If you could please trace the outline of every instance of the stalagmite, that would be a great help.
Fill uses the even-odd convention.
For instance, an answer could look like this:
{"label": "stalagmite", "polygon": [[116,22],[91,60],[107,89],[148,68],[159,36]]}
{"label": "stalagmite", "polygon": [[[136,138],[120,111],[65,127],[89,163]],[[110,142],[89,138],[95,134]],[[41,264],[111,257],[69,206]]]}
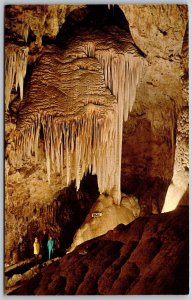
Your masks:
{"label": "stalagmite", "polygon": [[16,91],[19,85],[20,91],[20,95],[21,101],[23,98],[23,86],[27,68],[28,51],[28,47],[22,47],[22,48],[15,45],[7,45],[5,48],[5,106],[6,110],[8,109],[10,101],[11,93],[13,87],[14,87]]}

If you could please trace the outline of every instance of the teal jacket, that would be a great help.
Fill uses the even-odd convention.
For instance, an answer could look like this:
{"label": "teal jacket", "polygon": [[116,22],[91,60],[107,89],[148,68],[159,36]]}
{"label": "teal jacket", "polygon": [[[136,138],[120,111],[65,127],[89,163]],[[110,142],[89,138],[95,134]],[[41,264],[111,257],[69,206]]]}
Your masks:
{"label": "teal jacket", "polygon": [[47,245],[49,251],[53,250],[54,246],[54,240],[49,239]]}

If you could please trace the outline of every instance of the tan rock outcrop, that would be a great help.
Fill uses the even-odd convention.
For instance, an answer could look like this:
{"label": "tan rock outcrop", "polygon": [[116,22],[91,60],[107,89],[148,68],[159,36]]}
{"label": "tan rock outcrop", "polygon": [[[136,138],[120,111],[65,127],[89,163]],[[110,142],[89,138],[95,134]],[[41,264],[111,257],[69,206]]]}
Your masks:
{"label": "tan rock outcrop", "polygon": [[139,48],[149,57],[160,57],[168,60],[171,58],[174,60],[179,60],[179,56],[181,53],[182,46],[188,15],[187,17],[188,10],[187,5],[166,4],[162,5],[126,5],[122,4],[118,6],[123,10],[125,16],[128,21],[130,30],[134,41]]}
{"label": "tan rock outcrop", "polygon": [[117,225],[122,224],[126,225],[132,222],[135,218],[139,217],[140,212],[140,208],[138,203],[138,199],[132,196],[122,195],[121,201],[121,205],[119,206],[113,203],[113,198],[110,196],[100,195],[91,209],[87,215],[85,220],[77,231],[74,236],[73,241],[70,247],[67,251],[68,253],[73,251],[76,247],[86,241],[102,235],[106,233],[110,230],[113,230]]}

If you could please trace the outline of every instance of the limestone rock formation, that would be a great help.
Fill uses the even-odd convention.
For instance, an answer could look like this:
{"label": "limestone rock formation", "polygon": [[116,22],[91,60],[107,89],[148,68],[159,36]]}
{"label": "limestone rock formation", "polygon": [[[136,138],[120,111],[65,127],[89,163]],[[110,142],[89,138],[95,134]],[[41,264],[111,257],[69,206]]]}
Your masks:
{"label": "limestone rock formation", "polygon": [[[183,205],[188,204],[188,45],[187,35],[188,11],[187,5],[174,5],[112,5],[106,6],[74,5],[10,5],[5,8],[5,178],[5,262],[7,267],[32,256],[32,244],[35,234],[41,239],[44,230],[53,235],[57,243],[58,255],[63,255],[72,242],[75,233],[85,220],[88,213],[94,209],[94,204],[100,193],[105,192],[114,198],[116,203],[120,205],[121,193],[131,194],[138,199],[141,218],[135,221],[122,233],[126,239],[126,231],[133,237],[132,247],[125,241],[119,241],[115,231],[106,236],[114,235],[114,241],[101,238],[91,241],[87,245],[98,244],[98,256],[96,263],[106,253],[113,252],[91,277],[93,269],[89,265],[95,252],[86,260],[86,249],[80,247],[72,253],[63,258],[63,262],[55,262],[49,266],[47,278],[53,277],[53,282],[47,290],[48,281],[39,274],[27,285],[28,293],[64,293],[68,294],[96,293],[105,294],[117,292],[127,294],[154,292],[165,293],[187,293],[186,283],[178,275],[168,283],[164,283],[166,271],[171,276],[182,267],[183,272],[187,272],[187,255],[182,266],[181,252],[187,253],[187,238],[182,242],[178,231],[187,233],[185,221],[178,223],[181,210],[186,215],[187,208],[168,214],[149,217],[150,213],[159,214],[163,208],[168,188],[174,186],[174,197],[168,197],[168,207],[175,208],[179,199]],[[72,280],[65,275],[52,274],[56,266],[66,272],[63,266],[75,262],[80,257],[85,260],[71,275]],[[149,264],[154,254],[159,254],[149,270],[138,257],[144,257]],[[99,277],[108,266],[111,273],[111,286],[104,287],[109,273]],[[148,234],[146,245],[144,240],[136,245],[138,233],[134,226],[141,229],[143,239]],[[128,269],[124,262],[135,247],[138,251],[134,260],[127,261]],[[174,235],[167,227],[169,223],[176,226]],[[161,276],[152,290],[150,282],[154,282],[160,272]],[[88,286],[89,277],[95,279],[93,287]],[[35,291],[36,283],[40,278],[43,283]],[[124,276],[126,267],[128,280],[126,286]],[[149,252],[145,258],[144,247],[149,247]],[[176,202],[175,191],[181,192]],[[26,293],[26,289],[22,288],[16,292]],[[119,257],[117,265],[112,262]],[[81,275],[87,276],[83,282]],[[173,236],[173,240],[169,239],[169,234]],[[165,267],[160,270],[160,263]],[[125,209],[119,205],[119,210]],[[111,214],[116,214],[112,208]],[[146,225],[144,230],[141,223]]]}
{"label": "limestone rock formation", "polygon": [[[182,127],[183,135],[188,136],[188,104],[186,101],[187,91],[185,97],[183,94],[183,66],[182,58],[187,55],[187,42],[184,44],[185,52],[183,52],[183,41],[185,34],[187,23],[187,6],[180,5],[176,6],[162,5],[120,5],[128,21],[132,37],[137,46],[147,55],[146,58],[149,64],[144,79],[137,89],[136,100],[128,121],[124,126],[123,146],[122,159],[122,190],[127,193],[132,193],[136,195],[149,207],[156,207],[160,211],[162,210],[167,189],[173,177],[173,169],[179,159],[175,151],[180,152],[179,156],[184,157],[188,156],[188,138],[184,139],[180,146],[175,149],[176,140]],[[179,175],[178,179],[183,185],[179,200],[183,192],[187,190],[188,174],[187,159],[185,159],[184,171]],[[178,121],[183,110],[185,111],[183,118],[186,121]],[[188,68],[188,62],[185,58],[185,70]],[[184,71],[187,79],[189,72]],[[189,85],[185,79],[185,86]],[[169,198],[169,205],[173,207]],[[162,193],[156,192],[161,189]],[[181,127],[178,123],[182,123]]]}
{"label": "limestone rock formation", "polygon": [[140,212],[140,208],[138,203],[138,199],[132,196],[122,195],[121,206],[119,206],[113,203],[113,198],[110,196],[100,195],[93,206],[92,206],[83,223],[77,231],[74,236],[73,241],[70,247],[67,252],[73,251],[77,246],[77,245],[81,244],[86,241],[102,235],[115,228],[118,224],[122,224],[126,225],[132,222],[135,218],[139,217]]}
{"label": "limestone rock formation", "polygon": [[173,210],[177,206],[178,202],[185,204],[189,204],[189,117],[189,92],[188,94],[189,86],[189,81],[188,77],[189,69],[188,38],[188,26],[187,26],[183,42],[182,51],[182,65],[183,75],[181,79],[182,85],[182,92],[183,104],[178,114],[177,123],[177,134],[176,138],[175,159],[174,165],[173,176],[172,180],[167,192],[163,209],[163,212]]}
{"label": "limestone rock formation", "polygon": [[182,43],[185,32],[187,21],[187,15],[188,11],[186,5],[171,5],[167,4],[163,5],[125,5],[121,4],[120,7],[124,13],[129,23],[129,26],[133,39],[138,47],[148,56],[153,57],[160,57],[169,60],[171,57],[173,61],[179,60],[179,56],[181,53]]}
{"label": "limestone rock formation", "polygon": [[20,89],[20,96],[22,101],[23,97],[23,91],[24,79],[26,74],[28,55],[28,47],[24,47],[22,48],[15,45],[10,44],[6,44],[5,49],[5,106],[6,110],[7,110],[11,101],[11,92],[14,86],[17,91],[18,85]]}
{"label": "limestone rock formation", "polygon": [[73,11],[77,9],[81,9],[85,5],[7,5],[5,9],[5,30],[6,38],[11,40],[15,39],[20,42],[26,41],[30,43],[30,50],[34,50],[42,47],[42,40],[45,36],[49,38],[55,38],[59,31],[59,30],[65,21],[67,16]]}
{"label": "limestone rock formation", "polygon": [[188,268],[189,249],[188,240],[188,209],[185,207],[179,207],[174,211],[162,214],[139,218],[128,225],[120,225],[113,230],[102,236],[87,242],[77,247],[76,250],[57,261],[53,261],[48,267],[41,268],[34,277],[26,281],[20,280],[19,286],[16,286],[10,290],[10,295],[24,295],[28,294],[37,295],[145,295],[162,295],[187,294],[189,289],[188,282],[189,273]]}
{"label": "limestone rock formation", "polygon": [[[93,174],[97,174],[99,191],[107,193],[113,196],[114,202],[120,204],[120,190],[121,156],[123,120],[126,121],[134,103],[137,85],[142,73],[144,61],[133,44],[128,34],[125,40],[125,33],[111,26],[103,32],[96,29],[93,33],[89,30],[80,30],[67,41],[66,49],[50,48],[44,54],[32,74],[29,87],[19,111],[15,141],[17,152],[26,155],[35,154],[37,162],[38,142],[42,125],[45,146],[48,180],[50,184],[50,173],[52,169],[63,176],[64,168],[66,166],[66,184],[69,185],[75,178],[78,191],[81,179],[88,171]],[[119,42],[113,37],[117,33]],[[106,87],[103,81],[103,74],[105,79]],[[112,97],[111,92],[116,98]]]}

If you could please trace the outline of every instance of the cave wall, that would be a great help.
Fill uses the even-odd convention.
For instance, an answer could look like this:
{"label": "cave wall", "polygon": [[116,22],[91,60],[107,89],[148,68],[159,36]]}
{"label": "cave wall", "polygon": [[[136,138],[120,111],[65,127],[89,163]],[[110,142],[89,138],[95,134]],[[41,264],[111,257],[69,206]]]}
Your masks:
{"label": "cave wall", "polygon": [[[5,8],[5,37],[7,41],[23,42],[27,42],[30,48],[31,54],[36,54],[42,50],[43,38],[47,37],[49,39],[55,38],[64,22],[66,18],[70,13],[70,12],[85,6],[83,5],[7,5]],[[33,57],[33,55],[30,56]]]}
{"label": "cave wall", "polygon": [[[141,82],[137,89],[136,100],[128,121],[124,126],[123,152],[122,167],[122,190],[128,193],[133,192],[137,194],[140,198],[141,203],[148,211],[152,209],[161,211],[169,184],[172,179],[174,167],[181,156],[188,156],[188,145],[187,138],[176,148],[175,146],[176,140],[180,139],[182,129],[183,135],[188,136],[188,128],[184,123],[188,124],[188,102],[183,94],[182,75],[183,77],[182,62],[183,52],[182,50],[184,37],[188,20],[188,11],[186,5],[119,5],[126,16],[133,39],[136,44],[146,55],[148,66]],[[185,167],[185,182],[188,181],[188,171]],[[178,121],[182,110],[186,111],[183,115],[182,120]],[[178,180],[183,181],[183,172]],[[189,62],[185,59],[185,68]],[[175,151],[181,153],[175,157]],[[189,52],[185,48],[185,53]]]}
{"label": "cave wall", "polygon": [[[181,132],[183,136],[187,134],[188,127],[182,124],[187,123],[188,115],[188,104],[184,99],[182,92],[182,83],[181,78],[183,74],[181,64],[183,38],[185,33],[187,21],[187,6],[183,5],[119,5],[127,20],[132,36],[136,44],[145,55],[148,65],[137,89],[136,100],[128,121],[124,124],[122,162],[122,192],[132,193],[139,197],[143,214],[161,211],[168,186],[173,176],[175,151],[181,153],[179,157],[187,154],[187,139],[175,149],[176,140]],[[36,222],[35,232],[42,232],[55,213],[54,202],[55,196],[63,187],[59,177],[53,176],[51,185],[47,183],[46,164],[43,145],[39,146],[40,163],[36,166],[34,161],[29,162],[24,160],[19,166],[17,162],[11,165],[8,158],[13,155],[11,150],[20,102],[19,92],[13,91],[9,110],[5,114],[5,123],[6,156],[5,165],[6,185],[5,208],[5,233],[6,237],[5,244],[6,254],[5,261],[9,264],[18,261],[18,243],[22,244],[25,239],[29,237],[29,243],[32,243],[32,235],[27,234],[28,226]],[[88,15],[86,6],[57,5],[35,6],[6,6],[5,23],[5,46],[12,43],[20,47],[25,46],[29,48],[28,65],[25,85],[26,87],[29,72],[38,61],[42,54],[45,47],[43,43],[49,43],[53,42],[63,23],[70,17],[69,27],[78,20]],[[53,219],[53,227],[47,229],[57,232],[61,230],[60,225]],[[179,120],[178,114],[183,115]],[[187,175],[187,168],[184,169]]]}
{"label": "cave wall", "polygon": [[[11,96],[9,109],[5,113],[5,141],[6,145],[5,154],[5,237],[5,265],[13,264],[20,260],[33,255],[33,240],[36,235],[41,238],[44,230],[53,235],[59,248],[61,243],[63,252],[70,245],[73,234],[83,220],[80,218],[85,217],[91,205],[92,196],[80,191],[80,197],[78,194],[74,196],[74,186],[71,193],[74,197],[74,201],[69,204],[70,198],[61,181],[57,175],[53,175],[51,179],[52,184],[50,186],[47,180],[47,175],[45,155],[43,142],[39,141],[39,163],[35,164],[35,159],[23,159],[18,161],[14,155],[14,137],[19,107],[21,102],[19,90],[16,91],[14,87]],[[44,48],[43,41],[48,39],[49,41],[55,38],[69,13],[77,8],[82,6],[68,5],[10,5],[5,7],[5,50],[10,48],[10,45],[17,49],[28,48],[28,59],[27,72],[25,80],[25,88],[27,85],[34,67],[41,56]],[[72,203],[74,206],[75,198],[79,209],[79,213],[73,212]],[[68,233],[61,237],[61,233],[64,229]],[[59,198],[63,198],[60,210]],[[74,219],[77,220],[78,225],[75,225]],[[81,211],[80,205],[85,206]],[[58,215],[58,209],[61,213],[61,216]],[[83,199],[84,205],[79,199]]]}
{"label": "cave wall", "polygon": [[178,113],[177,122],[177,129],[176,144],[173,173],[173,176],[166,195],[165,202],[163,208],[163,212],[170,211],[176,208],[178,204],[181,205],[189,205],[189,64],[188,41],[189,37],[188,28],[188,24],[187,24],[182,47],[182,62],[181,60],[182,74],[181,80],[182,86],[182,94],[183,104],[181,108]]}

